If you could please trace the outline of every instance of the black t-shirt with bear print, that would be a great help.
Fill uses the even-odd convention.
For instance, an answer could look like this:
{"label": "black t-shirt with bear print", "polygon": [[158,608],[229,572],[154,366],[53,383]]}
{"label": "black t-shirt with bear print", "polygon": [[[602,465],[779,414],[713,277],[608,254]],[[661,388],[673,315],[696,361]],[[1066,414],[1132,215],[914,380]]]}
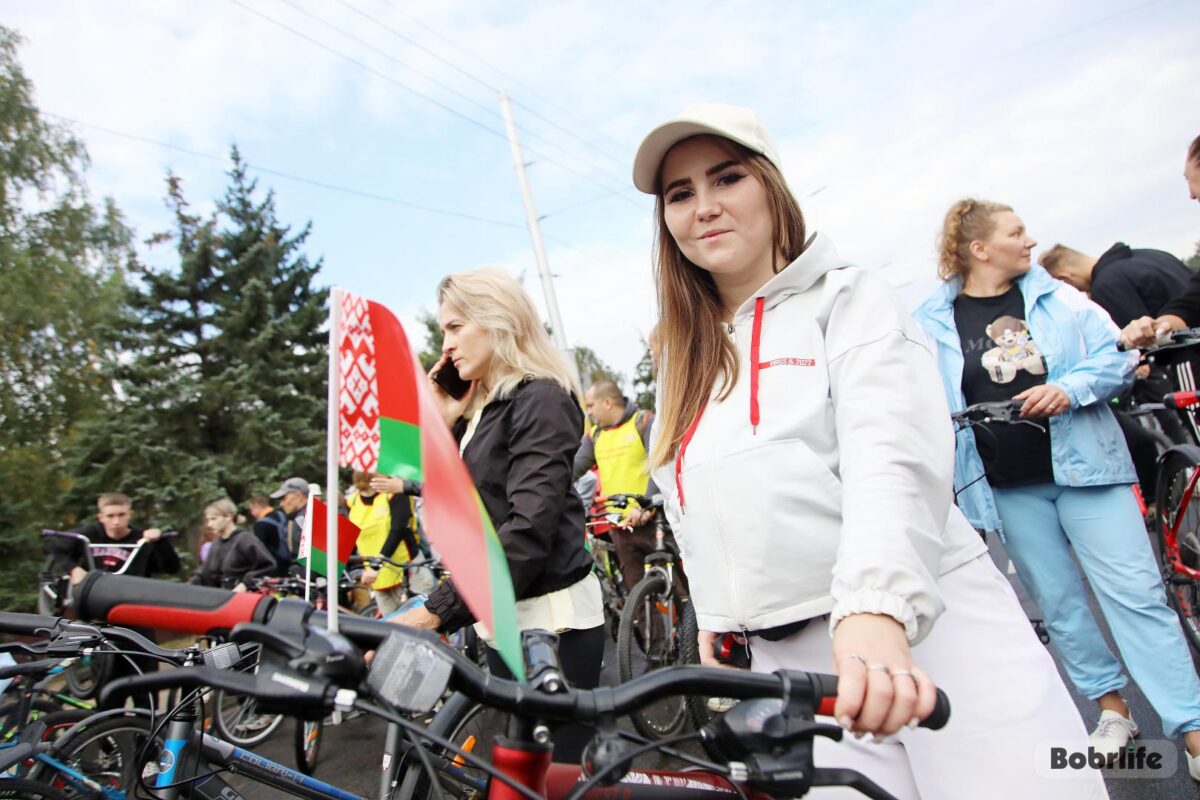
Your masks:
{"label": "black t-shirt with bear print", "polygon": [[[976,297],[960,294],[954,304],[954,315],[964,358],[962,388],[967,404],[1010,399],[1025,390],[1046,383],[1046,364],[1026,325],[1023,295],[1016,284],[1008,292],[994,297]],[[977,446],[989,483],[994,487],[1001,487],[1054,482],[1047,419],[1034,419],[1040,425],[994,423],[973,428]]]}

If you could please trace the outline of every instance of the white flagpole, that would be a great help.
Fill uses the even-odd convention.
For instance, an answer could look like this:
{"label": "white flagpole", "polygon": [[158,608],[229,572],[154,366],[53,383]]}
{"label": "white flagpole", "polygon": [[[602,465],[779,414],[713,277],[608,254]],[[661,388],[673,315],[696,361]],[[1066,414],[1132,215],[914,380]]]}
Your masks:
{"label": "white flagpole", "polygon": [[305,579],[304,596],[305,602],[311,602],[312,566],[312,532],[314,523],[313,514],[314,509],[312,492],[310,491],[307,496],[306,502],[305,519],[301,536],[300,553],[305,559]]}
{"label": "white flagpole", "polygon": [[338,507],[339,503],[338,482],[339,443],[340,357],[343,290],[335,287],[330,292],[330,321],[328,355],[327,471],[326,480],[327,526],[326,548],[327,588],[327,620],[329,633],[338,633],[338,589],[339,583],[337,571],[338,541]]}

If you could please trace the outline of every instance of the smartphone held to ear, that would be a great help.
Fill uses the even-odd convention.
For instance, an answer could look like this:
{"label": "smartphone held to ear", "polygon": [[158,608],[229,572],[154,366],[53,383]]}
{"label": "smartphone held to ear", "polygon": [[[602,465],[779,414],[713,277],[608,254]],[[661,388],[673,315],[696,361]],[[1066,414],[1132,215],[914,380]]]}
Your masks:
{"label": "smartphone held to ear", "polygon": [[450,396],[457,400],[462,399],[471,388],[471,381],[466,380],[461,377],[453,361],[447,360],[445,364],[433,377],[434,382]]}

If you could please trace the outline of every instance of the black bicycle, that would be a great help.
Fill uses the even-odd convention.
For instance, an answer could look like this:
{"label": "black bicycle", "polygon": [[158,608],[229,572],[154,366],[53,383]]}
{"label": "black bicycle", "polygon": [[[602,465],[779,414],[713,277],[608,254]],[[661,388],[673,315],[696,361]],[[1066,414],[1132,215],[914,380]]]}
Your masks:
{"label": "black bicycle", "polygon": [[[523,638],[527,680],[521,683],[491,677],[431,633],[356,617],[341,618],[339,635],[323,630],[321,616],[301,601],[246,597],[200,586],[169,594],[156,581],[93,574],[80,586],[77,607],[82,615],[140,623],[148,600],[188,632],[205,634],[229,627],[232,642],[262,646],[264,657],[256,675],[198,665],[115,680],[104,692],[106,700],[134,691],[217,687],[258,698],[265,709],[286,709],[307,718],[353,708],[382,717],[406,732],[400,796],[421,796],[422,785],[435,795],[572,800],[588,797],[665,798],[709,791],[759,797],[802,797],[814,786],[847,785],[880,800],[891,795],[853,770],[815,767],[812,744],[816,736],[839,740],[843,729],[813,721],[816,714],[831,714],[837,690],[836,677],[784,670],[772,675],[691,666],[665,668],[616,687],[573,691],[563,679],[553,634],[532,631]],[[169,800],[171,790],[203,785],[205,797],[241,798],[216,772],[232,766],[247,777],[302,797],[358,800],[330,786],[294,785],[271,769],[255,766],[256,759],[209,742],[202,733],[181,723],[167,729],[163,749],[174,768],[165,786],[161,766],[155,777],[158,795]],[[619,729],[615,720],[665,696],[684,693],[730,696],[744,701],[706,729],[664,742],[644,742]],[[506,736],[493,742],[490,763],[403,715],[428,712],[450,690],[507,715]],[[679,773],[632,770],[636,757],[690,739],[709,739],[721,746],[722,762],[683,756],[701,769]],[[580,765],[551,764],[550,724],[579,721],[598,730]],[[949,703],[940,692],[936,711],[922,725],[939,729],[949,717]],[[369,672],[358,646],[376,650]],[[0,615],[0,628],[13,625],[12,615]]]}

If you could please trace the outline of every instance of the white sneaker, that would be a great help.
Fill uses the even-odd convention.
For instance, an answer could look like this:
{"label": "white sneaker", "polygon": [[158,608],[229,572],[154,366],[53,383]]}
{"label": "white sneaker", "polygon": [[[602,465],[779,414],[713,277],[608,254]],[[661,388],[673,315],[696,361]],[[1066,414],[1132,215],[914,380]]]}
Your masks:
{"label": "white sneaker", "polygon": [[1089,735],[1089,743],[1096,752],[1106,755],[1115,755],[1128,745],[1131,740],[1139,735],[1139,729],[1134,721],[1110,710],[1103,710],[1095,730]]}
{"label": "white sneaker", "polygon": [[1193,780],[1200,781],[1200,755],[1194,756],[1187,752],[1186,747],[1185,746],[1184,754],[1187,760],[1189,774]]}

